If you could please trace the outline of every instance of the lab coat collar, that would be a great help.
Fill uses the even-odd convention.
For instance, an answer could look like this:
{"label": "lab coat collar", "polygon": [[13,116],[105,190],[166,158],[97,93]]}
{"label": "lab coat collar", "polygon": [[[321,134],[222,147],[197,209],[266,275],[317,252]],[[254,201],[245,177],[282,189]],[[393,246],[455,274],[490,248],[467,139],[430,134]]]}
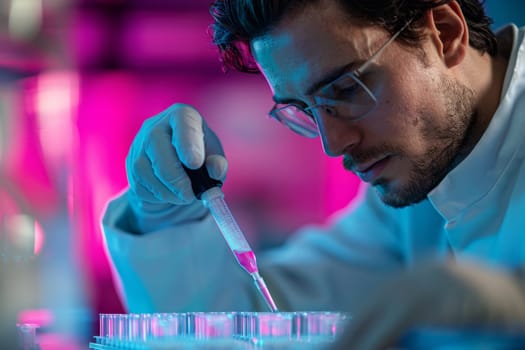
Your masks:
{"label": "lab coat collar", "polygon": [[519,30],[515,25],[511,24],[506,26],[497,32],[498,42],[505,45],[505,41],[512,45],[507,70],[505,76],[500,103],[487,129],[470,154],[447,175],[438,186],[431,191],[428,196],[429,201],[447,222],[457,217],[463,211],[484,197],[505,172],[506,166],[516,153],[520,151],[523,136],[518,134],[522,134],[525,122],[523,118],[517,118],[515,107],[515,102],[525,90],[525,44],[523,40],[524,30]]}

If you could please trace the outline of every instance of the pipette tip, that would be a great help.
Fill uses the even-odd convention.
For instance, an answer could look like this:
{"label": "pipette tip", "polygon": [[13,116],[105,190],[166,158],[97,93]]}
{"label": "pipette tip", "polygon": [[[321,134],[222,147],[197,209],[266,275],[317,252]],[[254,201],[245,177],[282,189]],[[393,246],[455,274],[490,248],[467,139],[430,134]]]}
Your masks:
{"label": "pipette tip", "polygon": [[251,274],[254,280],[254,282],[264,299],[271,312],[278,312],[278,309],[267,287],[265,282],[258,272],[256,272]]}

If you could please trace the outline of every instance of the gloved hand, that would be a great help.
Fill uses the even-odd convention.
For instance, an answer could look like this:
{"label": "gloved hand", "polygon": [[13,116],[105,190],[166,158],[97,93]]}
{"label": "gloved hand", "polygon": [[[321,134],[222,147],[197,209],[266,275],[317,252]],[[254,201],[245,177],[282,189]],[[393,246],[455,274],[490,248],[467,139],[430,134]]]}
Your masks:
{"label": "gloved hand", "polygon": [[194,170],[205,164],[211,177],[223,181],[227,171],[227,164],[222,146],[217,136],[208,126],[198,111],[189,105],[175,104],[159,114],[145,121],[132,143],[126,161],[126,167],[129,189],[127,193],[129,204],[135,216],[135,223],[139,232],[143,233],[169,226],[202,218],[206,214],[206,210],[200,201],[195,198],[191,186],[190,180],[184,170],[182,164]]}

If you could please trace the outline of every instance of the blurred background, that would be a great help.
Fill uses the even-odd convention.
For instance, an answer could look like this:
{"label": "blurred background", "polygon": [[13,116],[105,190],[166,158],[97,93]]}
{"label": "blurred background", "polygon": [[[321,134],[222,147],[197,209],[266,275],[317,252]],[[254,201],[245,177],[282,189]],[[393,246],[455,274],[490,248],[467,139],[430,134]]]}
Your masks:
{"label": "blurred background", "polygon": [[[17,322],[38,324],[41,349],[84,349],[97,331],[98,314],[124,312],[115,291],[100,229],[100,220],[106,201],[126,187],[124,162],[131,140],[144,120],[178,101],[197,106],[222,139],[231,166],[224,189],[232,209],[255,249],[264,249],[281,243],[291,231],[305,223],[323,223],[328,216],[348,204],[355,196],[360,183],[356,177],[342,170],[339,159],[329,159],[323,155],[319,141],[300,138],[265,116],[271,105],[271,97],[262,77],[223,71],[207,30],[211,19],[208,13],[209,0],[0,0],[0,301],[0,342],[2,349],[12,342]],[[510,21],[525,25],[524,4],[519,0],[495,1],[486,1],[488,12],[495,20],[494,29]]]}

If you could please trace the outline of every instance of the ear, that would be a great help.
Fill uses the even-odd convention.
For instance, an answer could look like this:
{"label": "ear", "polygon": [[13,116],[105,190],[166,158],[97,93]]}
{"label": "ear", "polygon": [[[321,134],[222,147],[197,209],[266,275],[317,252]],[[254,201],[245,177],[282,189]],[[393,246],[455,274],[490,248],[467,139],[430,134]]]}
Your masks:
{"label": "ear", "polygon": [[460,6],[455,0],[446,4],[430,9],[428,13],[427,24],[431,32],[432,40],[435,44],[439,54],[448,68],[452,67],[462,62],[466,54],[469,43],[468,27]]}

